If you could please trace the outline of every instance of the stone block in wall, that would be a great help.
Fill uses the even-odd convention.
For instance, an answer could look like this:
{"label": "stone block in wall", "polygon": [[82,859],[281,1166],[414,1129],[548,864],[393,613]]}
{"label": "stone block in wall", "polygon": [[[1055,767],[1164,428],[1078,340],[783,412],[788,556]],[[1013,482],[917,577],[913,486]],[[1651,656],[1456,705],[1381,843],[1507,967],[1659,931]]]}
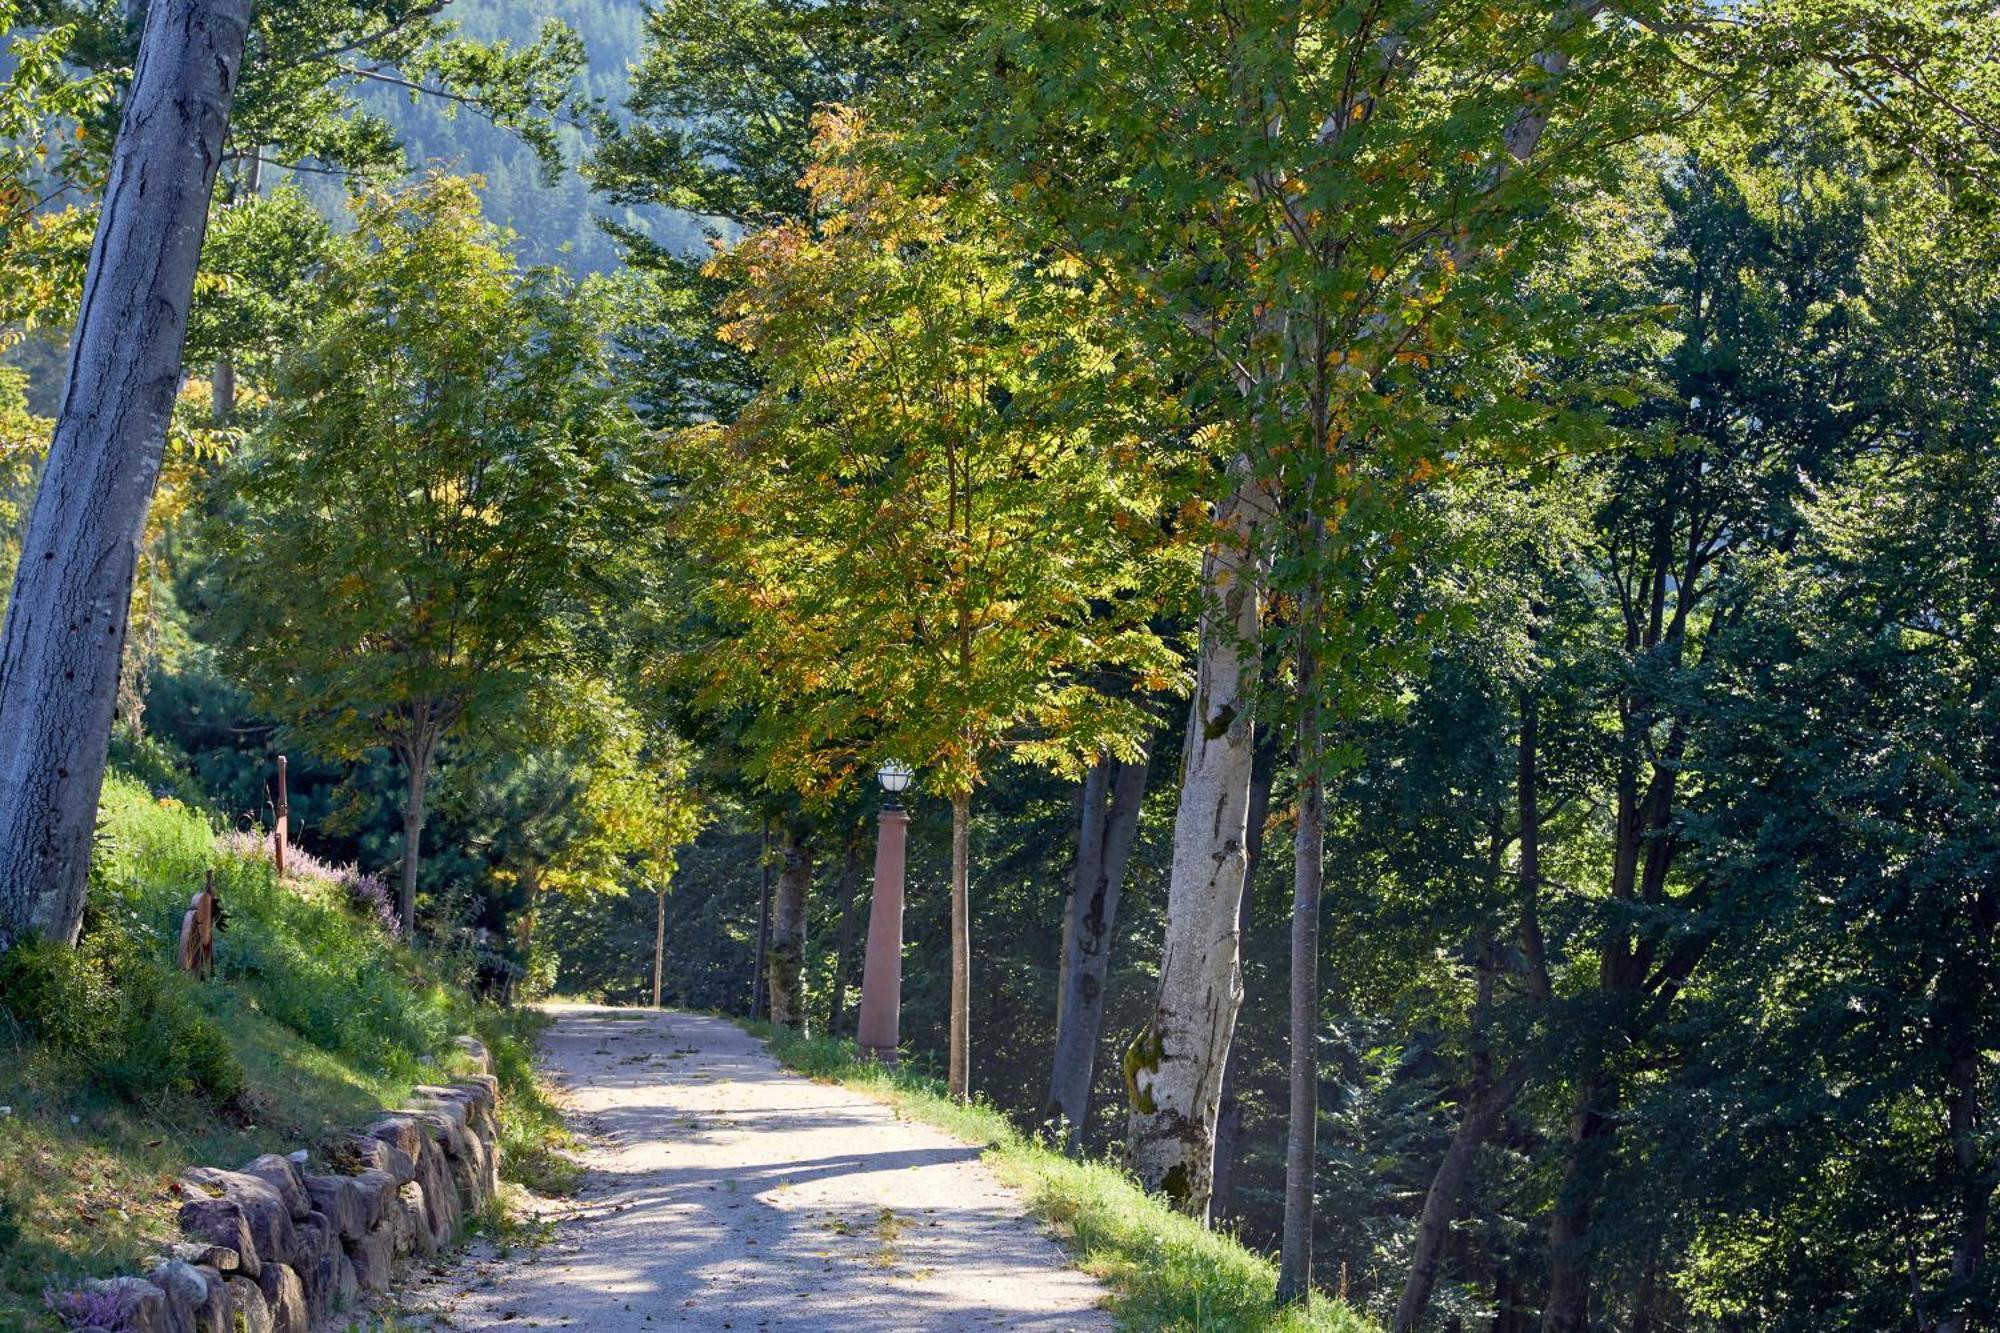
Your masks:
{"label": "stone block in wall", "polygon": [[295,1221],[302,1220],[312,1208],[299,1170],[289,1158],[275,1154],[267,1154],[258,1157],[244,1167],[242,1173],[263,1180],[277,1192]]}
{"label": "stone block in wall", "polygon": [[150,1282],[164,1294],[167,1308],[167,1326],[177,1333],[209,1333],[210,1326],[199,1319],[199,1312],[209,1303],[210,1283],[203,1271],[183,1260],[169,1259],[156,1267],[150,1276]]}
{"label": "stone block in wall", "polygon": [[203,1267],[211,1268],[221,1272],[236,1272],[240,1266],[240,1257],[237,1249],[200,1241],[188,1240],[168,1247],[168,1257],[198,1268]]}
{"label": "stone block in wall", "polygon": [[297,1253],[297,1239],[290,1208],[278,1190],[257,1176],[197,1166],[182,1174],[183,1194],[189,1197],[211,1196],[229,1199],[241,1208],[262,1263],[290,1263]]}
{"label": "stone block in wall", "polygon": [[[393,1260],[396,1253],[396,1230],[392,1223],[385,1219],[374,1226],[366,1235],[347,1242],[344,1248],[358,1285],[364,1291],[378,1294],[387,1290],[391,1281]],[[401,1205],[398,1201],[395,1206],[396,1213],[401,1214]]]}
{"label": "stone block in wall", "polygon": [[[406,1232],[398,1233],[398,1253],[410,1253],[425,1258],[433,1257],[439,1248],[434,1227],[431,1200],[428,1192],[420,1183],[412,1182],[401,1187],[399,1194],[408,1223]],[[403,1248],[407,1237],[408,1250]]]}
{"label": "stone block in wall", "polygon": [[227,1280],[234,1308],[232,1317],[235,1333],[274,1333],[272,1317],[269,1305],[258,1282],[239,1276]]}
{"label": "stone block in wall", "polygon": [[235,1199],[198,1194],[184,1202],[179,1213],[179,1226],[185,1236],[218,1249],[232,1250],[237,1256],[237,1268],[247,1277],[255,1278],[261,1269],[261,1256],[244,1209]]}
{"label": "stone block in wall", "polygon": [[357,1206],[360,1210],[361,1228],[356,1234],[364,1234],[386,1218],[388,1210],[395,1200],[401,1182],[388,1172],[370,1168],[351,1178],[355,1186]]}
{"label": "stone block in wall", "polygon": [[473,1059],[481,1074],[490,1075],[494,1072],[494,1064],[488,1048],[476,1038],[468,1035],[456,1038],[454,1042],[455,1048]]}
{"label": "stone block in wall", "polygon": [[310,1333],[311,1319],[303,1283],[294,1268],[283,1264],[268,1264],[259,1279],[259,1286],[266,1300],[271,1321],[272,1333]]}
{"label": "stone block in wall", "polygon": [[197,1265],[197,1270],[206,1284],[206,1294],[202,1303],[195,1312],[195,1333],[235,1333],[235,1300],[226,1275],[212,1268]]}
{"label": "stone block in wall", "polygon": [[380,1170],[392,1176],[398,1186],[415,1177],[415,1163],[413,1156],[390,1142],[373,1137],[363,1136],[353,1140],[357,1155],[366,1169]]}
{"label": "stone block in wall", "polygon": [[355,1177],[312,1174],[304,1177],[304,1187],[314,1209],[325,1216],[337,1236],[343,1239],[363,1234],[375,1219],[364,1216],[361,1188]]}

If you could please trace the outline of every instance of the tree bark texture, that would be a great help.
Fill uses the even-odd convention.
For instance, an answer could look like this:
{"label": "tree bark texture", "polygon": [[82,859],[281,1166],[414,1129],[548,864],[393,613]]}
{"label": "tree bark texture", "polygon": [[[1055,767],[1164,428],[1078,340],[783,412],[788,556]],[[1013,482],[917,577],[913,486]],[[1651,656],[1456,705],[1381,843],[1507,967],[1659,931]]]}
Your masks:
{"label": "tree bark texture", "polygon": [[831,997],[827,1033],[838,1038],[845,1024],[848,966],[852,955],[857,901],[856,889],[859,875],[860,834],[858,829],[850,829],[845,838],[844,861],[839,893],[837,934],[831,969]]}
{"label": "tree bark texture", "polygon": [[770,1018],[776,1023],[802,1032],[808,1027],[803,986],[808,903],[813,873],[813,853],[806,835],[789,827],[781,835],[782,869],[777,880],[768,963]]}
{"label": "tree bark texture", "polygon": [[[1236,1200],[1244,1143],[1244,1120],[1240,1088],[1244,1059],[1241,1049],[1233,1044],[1227,1057],[1217,1120],[1215,1158],[1210,1215],[1211,1224],[1221,1226],[1236,1215]],[[1256,877],[1261,863],[1264,827],[1267,819],[1276,766],[1276,750],[1268,741],[1258,746],[1253,763],[1253,775],[1246,821],[1247,844],[1244,883],[1239,910],[1239,938],[1247,942],[1252,922]]]}
{"label": "tree bark texture", "polygon": [[1103,846],[1107,796],[1116,762],[1107,756],[1101,756],[1092,766],[1077,793],[1078,833],[1070,896],[1065,911],[1056,996],[1056,1029],[1061,1034],[1069,988],[1069,973],[1074,961],[1077,902],[1099,878]]}
{"label": "tree bark texture", "polygon": [[1149,768],[1149,753],[1132,762],[1101,761],[1085,786],[1085,813],[1080,827],[1079,854],[1065,931],[1064,991],[1059,1013],[1046,1122],[1059,1126],[1066,1152],[1080,1154],[1105,1006],[1105,991],[1117,909],[1139,822]]}
{"label": "tree bark texture", "polygon": [[407,787],[404,814],[404,837],[398,901],[401,934],[406,941],[415,939],[417,886],[421,859],[422,834],[427,818],[427,784],[434,743],[423,742],[407,750],[403,756],[406,769]]}
{"label": "tree bark texture", "polygon": [[656,933],[652,977],[652,1006],[656,1009],[661,1006],[663,980],[665,911],[666,889],[663,885],[656,890]]}
{"label": "tree bark texture", "polygon": [[969,906],[969,843],[970,793],[956,793],[953,797],[951,896],[951,960],[948,1089],[953,1097],[963,1102],[969,1098],[970,939]]}
{"label": "tree bark texture", "polygon": [[759,859],[759,889],[758,912],[751,993],[751,1015],[753,1019],[763,1017],[765,1012],[765,980],[770,930],[771,885],[771,833],[770,820],[767,816],[762,825]]}
{"label": "tree bark texture", "polygon": [[1212,1181],[1215,1125],[1222,1080],[1241,998],[1238,917],[1244,883],[1247,819],[1254,741],[1251,701],[1262,621],[1261,533],[1274,509],[1269,487],[1249,476],[1249,463],[1238,459],[1239,488],[1215,515],[1222,534],[1205,557],[1196,687],[1190,707],[1155,1014],[1125,1053],[1124,1070],[1129,1110],[1128,1164],[1144,1187],[1163,1192],[1182,1212],[1206,1219]]}
{"label": "tree bark texture", "polygon": [[251,11],[251,0],[160,0],[151,9],[112,162],[73,342],[65,397],[27,526],[0,645],[0,950],[27,933],[73,942],[78,932],[140,546],[179,385],[189,307]]}
{"label": "tree bark texture", "polygon": [[1290,946],[1290,1058],[1286,1177],[1277,1296],[1280,1305],[1305,1301],[1311,1293],[1318,1084],[1317,1063],[1319,915],[1323,887],[1324,811],[1316,641],[1312,630],[1321,604],[1316,585],[1299,606],[1300,642],[1296,665],[1298,712],[1294,886]]}

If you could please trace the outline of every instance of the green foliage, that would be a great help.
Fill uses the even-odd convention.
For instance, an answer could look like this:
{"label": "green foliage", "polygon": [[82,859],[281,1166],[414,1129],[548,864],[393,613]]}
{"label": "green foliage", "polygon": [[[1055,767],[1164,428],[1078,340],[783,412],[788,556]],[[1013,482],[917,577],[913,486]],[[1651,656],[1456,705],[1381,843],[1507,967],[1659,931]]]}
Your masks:
{"label": "green foliage", "polygon": [[0,958],[0,1010],[22,1035],[37,1045],[41,1056],[83,1071],[104,1092],[142,1106],[156,1105],[168,1097],[198,1098],[225,1107],[243,1090],[244,1076],[221,1031],[200,1005],[190,981],[159,961],[139,956],[115,925],[97,923],[77,949],[38,942],[22,945]]}

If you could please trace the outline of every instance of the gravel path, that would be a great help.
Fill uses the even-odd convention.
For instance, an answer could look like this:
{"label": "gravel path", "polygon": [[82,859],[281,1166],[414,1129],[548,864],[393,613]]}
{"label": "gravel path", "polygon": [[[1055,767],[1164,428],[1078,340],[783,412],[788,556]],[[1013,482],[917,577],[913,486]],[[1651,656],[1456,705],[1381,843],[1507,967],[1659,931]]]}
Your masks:
{"label": "gravel path", "polygon": [[588,1175],[577,1199],[549,1204],[550,1243],[506,1256],[480,1246],[451,1268],[432,1270],[417,1301],[436,1327],[471,1330],[540,1328],[622,1333],[662,1330],[1030,1330],[1034,1333],[1113,1329],[1102,1286],[1066,1265],[1064,1254],[981,1162],[978,1150],[927,1126],[901,1120],[880,1101],[783,1072],[758,1042],[727,1021],[677,1012],[561,1006],[544,1043],[545,1072],[564,1090],[572,1124],[583,1138]]}

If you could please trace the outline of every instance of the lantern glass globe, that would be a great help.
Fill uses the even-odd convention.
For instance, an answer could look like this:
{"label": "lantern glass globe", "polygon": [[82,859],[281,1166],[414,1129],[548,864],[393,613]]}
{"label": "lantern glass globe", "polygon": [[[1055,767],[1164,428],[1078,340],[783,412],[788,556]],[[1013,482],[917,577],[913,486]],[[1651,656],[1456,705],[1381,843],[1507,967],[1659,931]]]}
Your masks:
{"label": "lantern glass globe", "polygon": [[914,769],[906,763],[892,760],[882,764],[878,771],[878,780],[884,791],[892,795],[900,794],[908,789],[915,776]]}

